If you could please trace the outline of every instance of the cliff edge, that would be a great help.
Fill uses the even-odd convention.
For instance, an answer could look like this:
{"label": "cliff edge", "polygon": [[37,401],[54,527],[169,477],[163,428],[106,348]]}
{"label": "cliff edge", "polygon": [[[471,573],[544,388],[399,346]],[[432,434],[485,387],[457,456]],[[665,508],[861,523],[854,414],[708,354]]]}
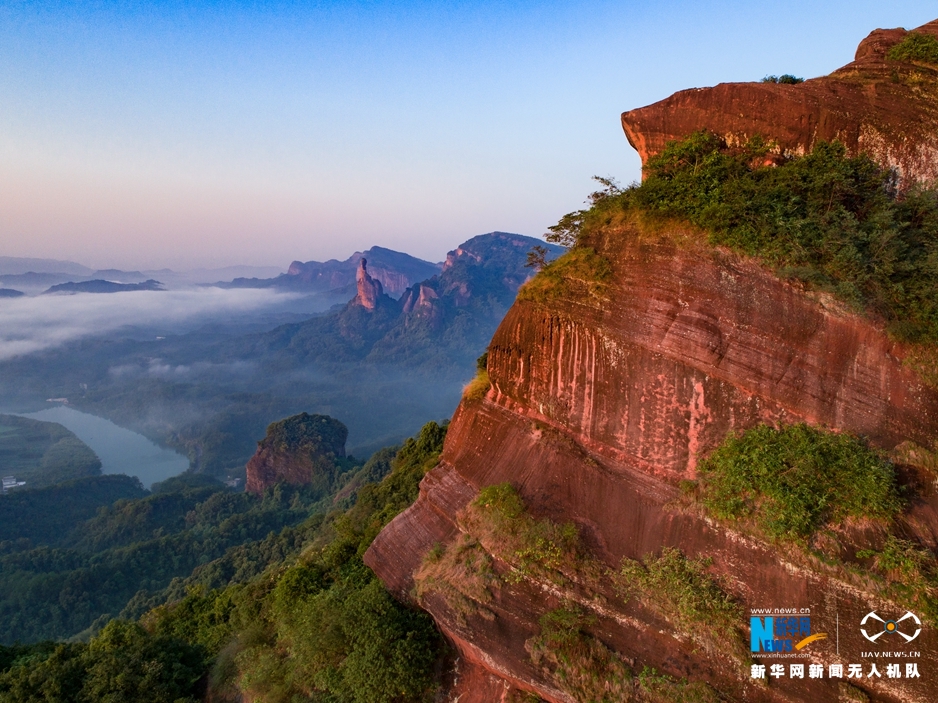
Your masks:
{"label": "cliff edge", "polygon": [[[758,134],[775,142],[778,158],[809,153],[819,141],[840,140],[852,154],[868,152],[882,164],[895,169],[901,182],[934,181],[938,175],[938,91],[934,88],[938,67],[926,62],[888,59],[889,51],[910,34],[905,29],[877,29],[859,44],[854,61],[831,74],[792,85],[773,83],[730,83],[681,91],[658,103],[622,113],[621,120],[627,138],[644,162],[662,151],[666,143],[705,128],[723,138],[729,144],[741,144]],[[911,31],[917,35],[938,36],[938,19]]]}
{"label": "cliff edge", "polygon": [[[917,545],[909,554],[933,555],[938,546],[937,456],[938,387],[920,374],[915,346],[887,333],[882,319],[844,304],[832,295],[780,275],[758,260],[712,244],[698,228],[675,221],[610,216],[568,265],[570,284],[547,296],[521,293],[491,340],[482,385],[467,393],[453,418],[439,465],[424,477],[417,502],[388,525],[365,554],[365,561],[399,597],[418,601],[432,616],[460,653],[448,698],[462,703],[519,700],[526,694],[553,703],[589,700],[932,701],[938,697],[938,677],[924,664],[938,656],[938,639],[929,620],[911,642],[864,635],[870,611],[896,619],[929,603],[875,575],[866,555],[888,544]],[[731,146],[759,133],[777,140],[784,152],[810,151],[817,140],[837,137],[912,180],[931,181],[938,166],[931,98],[934,81],[906,101],[885,93],[910,89],[884,56],[905,31],[876,31],[861,45],[856,61],[828,78],[795,86],[732,85],[685,93],[622,117],[630,141],[647,161],[670,140],[707,127]],[[891,458],[907,501],[894,526],[898,541],[873,519],[848,519],[807,544],[779,541],[703,509],[695,498],[702,462],[732,434],[758,427],[793,427],[864,439],[875,456]],[[766,659],[749,618],[767,608],[805,615],[814,634],[802,659]],[[909,131],[901,150],[870,148],[873,124]],[[896,653],[900,676],[868,674],[882,649]],[[870,110],[849,110],[852,133],[837,118],[843,96],[861,97]],[[601,284],[586,282],[579,262],[596,260],[605,266]],[[753,677],[752,665],[781,663],[785,679]],[[789,674],[790,661],[821,666],[821,676]],[[835,676],[830,666],[860,664],[862,676]],[[861,77],[884,75],[878,84]]]}

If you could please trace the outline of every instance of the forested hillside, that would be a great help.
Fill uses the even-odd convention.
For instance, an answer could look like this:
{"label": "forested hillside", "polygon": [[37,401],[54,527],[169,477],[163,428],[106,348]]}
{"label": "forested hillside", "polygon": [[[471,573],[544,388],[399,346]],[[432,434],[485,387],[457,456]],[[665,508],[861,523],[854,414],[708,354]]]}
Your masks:
{"label": "forested hillside", "polygon": [[0,414],[0,475],[5,476],[13,475],[18,481],[25,481],[28,488],[41,488],[61,482],[100,474],[101,462],[95,452],[70,431],[57,423],[45,422],[16,416]]}
{"label": "forested hillside", "polygon": [[[268,519],[268,536],[245,540],[219,558],[211,559],[211,548],[203,548],[200,567],[159,594],[135,599],[125,616],[143,615],[139,621],[99,619],[101,630],[86,642],[0,645],[0,701],[22,703],[45,701],[102,700],[118,694],[122,702],[174,703],[199,700],[209,691],[215,701],[239,700],[242,691],[274,702],[313,698],[370,703],[425,699],[435,689],[435,667],[448,653],[428,616],[395,602],[360,558],[380,529],[416,498],[419,480],[437,462],[446,428],[431,422],[399,450],[382,450],[361,467],[349,466],[344,490],[328,503],[328,512],[312,507],[312,496],[275,487],[259,501],[246,494],[232,494],[197,480],[175,479],[140,501],[120,501],[72,531],[57,548],[45,548],[45,558],[67,560],[67,550],[102,549],[100,554],[113,556],[142,544],[149,560],[163,553],[181,553],[215,531],[214,544],[231,534],[250,535],[252,527]],[[175,535],[182,542],[164,542],[157,548],[144,538],[162,530],[172,531],[184,525]],[[36,551],[25,551],[24,562],[40,558]],[[4,624],[4,632],[21,625]]]}
{"label": "forested hillside", "polygon": [[[386,452],[365,463],[344,455],[345,427],[333,418],[314,416],[317,433],[325,426],[332,433],[329,453],[317,453],[314,472],[307,455],[298,456],[299,467],[291,485],[260,486],[258,495],[233,491],[208,476],[187,473],[155,485],[149,495],[135,479],[121,475],[91,477],[36,490],[19,488],[0,500],[0,643],[30,642],[48,638],[67,638],[100,625],[123,611],[138,612],[148,603],[160,602],[174,579],[191,577],[193,570],[238,549],[329,511],[339,490],[362,483],[358,475],[375,476],[376,465],[386,466]],[[254,558],[249,568],[262,569],[266,559]],[[234,570],[244,576],[243,563]],[[283,439],[274,431],[273,440]],[[307,447],[299,437],[299,448]],[[282,427],[288,420],[270,427]]]}

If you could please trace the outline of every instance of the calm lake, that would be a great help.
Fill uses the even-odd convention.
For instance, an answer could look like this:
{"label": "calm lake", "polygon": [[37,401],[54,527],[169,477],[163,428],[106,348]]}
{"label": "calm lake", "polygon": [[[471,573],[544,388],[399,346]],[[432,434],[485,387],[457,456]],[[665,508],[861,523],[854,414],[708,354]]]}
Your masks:
{"label": "calm lake", "polygon": [[59,406],[20,416],[39,420],[59,423],[72,432],[96,452],[102,463],[102,472],[106,474],[126,474],[137,477],[147,490],[154,483],[182,473],[189,467],[188,459],[174,451],[160,447],[142,435],[118,426],[108,420],[64,406]]}

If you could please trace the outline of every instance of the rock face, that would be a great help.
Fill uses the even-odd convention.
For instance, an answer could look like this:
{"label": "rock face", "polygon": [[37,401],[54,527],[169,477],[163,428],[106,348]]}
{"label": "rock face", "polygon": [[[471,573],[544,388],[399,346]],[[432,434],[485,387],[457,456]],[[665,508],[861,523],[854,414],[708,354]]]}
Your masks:
{"label": "rock face", "polygon": [[345,446],[348,430],[342,423],[328,416],[302,413],[271,424],[264,439],[259,442],[257,451],[247,464],[246,491],[260,495],[268,488],[280,482],[294,485],[312,485],[317,488],[328,489],[336,473],[335,460],[345,456]]}
{"label": "rock face", "polygon": [[[546,302],[519,299],[504,318],[488,349],[489,392],[482,398],[463,399],[453,419],[439,465],[424,477],[417,502],[388,525],[365,554],[365,561],[400,598],[413,598],[416,574],[430,553],[465,538],[467,508],[483,487],[511,482],[536,517],[575,525],[591,552],[609,567],[674,546],[689,557],[712,557],[711,573],[721,579],[744,610],[738,629],[749,639],[749,608],[810,608],[814,632],[837,633],[837,638],[811,644],[809,662],[871,666],[863,653],[885,649],[862,638],[859,622],[871,609],[901,616],[911,605],[886,600],[871,586],[830,565],[812,562],[709,518],[681,501],[681,480],[695,478],[698,462],[732,432],[765,423],[799,422],[862,435],[882,451],[900,454],[912,444],[932,448],[938,435],[938,393],[909,367],[910,348],[891,340],[875,322],[848,312],[830,298],[781,280],[751,260],[663,233],[651,236],[627,224],[610,229],[596,247],[612,266],[612,282],[601,298],[570,296]],[[748,667],[701,648],[640,599],[618,600],[602,586],[588,594],[578,587],[525,578],[502,583],[482,610],[458,612],[445,597],[431,591],[420,600],[459,651],[458,673],[448,700],[473,703],[514,699],[515,692],[531,692],[550,703],[572,703],[574,698],[532,661],[531,643],[543,614],[573,601],[595,618],[589,632],[637,670],[647,665],[674,677],[706,682],[731,701],[843,701],[863,691],[875,701],[938,701],[938,677],[789,680],[765,686],[752,683]],[[829,107],[838,95],[862,98],[877,109],[858,111],[854,149],[867,145],[863,124],[895,125],[885,106],[908,118],[904,105],[889,103],[887,82],[862,85],[852,72],[893,70],[881,56],[901,32],[876,32],[861,45],[857,62],[829,79],[803,85],[727,86],[687,93],[622,117],[630,139],[645,159],[671,139],[702,127],[741,139],[774,124],[776,137],[789,151],[808,150],[815,140],[844,134],[839,112]],[[900,529],[932,549],[938,548],[938,498],[933,477],[923,465],[900,467],[918,488]],[[928,179],[936,165],[930,130],[924,144],[910,137],[900,150],[880,153],[907,178]],[[910,649],[921,654],[896,661],[933,661],[938,653],[938,634],[926,627]],[[761,118],[738,117],[735,105],[751,105],[757,97]],[[800,112],[780,112],[783,106],[801,105]],[[491,554],[496,569],[507,567]],[[932,113],[914,112],[921,122]]]}
{"label": "rock face", "polygon": [[370,276],[367,270],[367,262],[365,258],[361,258],[356,275],[357,295],[353,302],[363,307],[368,310],[375,310],[378,301],[384,293],[383,288],[381,283]]}
{"label": "rock face", "polygon": [[[453,419],[439,466],[425,477],[418,502],[389,525],[366,554],[366,561],[399,596],[408,598],[423,557],[435,544],[448,544],[460,533],[455,520],[481,488],[507,481],[517,487],[536,515],[574,522],[609,566],[672,546],[691,556],[707,556],[736,586],[735,596],[748,607],[810,607],[818,630],[832,632],[839,616],[841,651],[858,654],[865,648],[857,627],[862,616],[883,603],[832,574],[802,570],[772,548],[674,506],[680,479],[694,477],[696,458],[718,445],[729,431],[767,422],[805,422],[863,434],[887,451],[909,441],[930,447],[938,433],[938,392],[924,385],[903,363],[908,350],[890,341],[880,329],[778,279],[749,261],[717,252],[638,243],[633,233],[607,243],[606,255],[614,257],[615,286],[601,307],[573,299],[549,306],[521,300],[515,304],[492,339],[487,363],[493,387],[482,401],[463,401]],[[433,597],[424,603],[461,652],[463,666],[483,669],[467,677],[500,677],[503,687],[533,691],[547,701],[571,701],[531,665],[524,642],[537,633],[539,616],[563,601],[563,593],[545,593],[527,583],[502,588],[490,608],[497,620],[462,619]],[[619,611],[610,606],[596,611],[603,640],[625,657],[676,676],[708,681],[718,690],[750,700],[839,700],[836,684],[790,685],[774,692],[741,683],[742,676],[696,653],[634,601]],[[938,693],[935,677],[921,681],[869,687],[884,700],[929,700]],[[930,487],[916,505],[916,534],[927,544],[938,545],[938,497]],[[917,649],[938,652],[935,635],[927,633]],[[497,700],[461,689],[460,702]],[[840,661],[828,649],[815,651],[816,661]]]}
{"label": "rock face", "polygon": [[[874,30],[859,46],[854,61],[826,76],[794,85],[767,83],[728,83],[709,88],[683,90],[653,105],[622,113],[622,124],[629,141],[644,161],[662,150],[667,142],[704,128],[722,137],[730,145],[745,143],[751,137],[758,134],[776,142],[779,157],[805,154],[819,141],[843,141],[851,154],[867,152],[880,163],[895,170],[901,182],[934,181],[938,175],[938,94],[935,89],[936,66],[889,61],[885,53],[907,35],[906,29]],[[938,20],[912,31],[938,36]]]}

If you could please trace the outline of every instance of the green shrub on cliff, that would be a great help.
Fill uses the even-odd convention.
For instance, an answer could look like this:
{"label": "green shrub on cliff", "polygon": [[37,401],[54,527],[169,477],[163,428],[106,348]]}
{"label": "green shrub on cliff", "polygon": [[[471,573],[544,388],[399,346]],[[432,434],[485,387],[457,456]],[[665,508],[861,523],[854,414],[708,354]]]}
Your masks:
{"label": "green shrub on cliff", "polygon": [[738,630],[742,617],[741,608],[707,572],[709,561],[688,559],[676,548],[664,548],[659,556],[647,554],[641,562],[624,558],[619,574],[621,587],[626,594],[639,597],[643,604],[655,610],[672,623],[674,627],[702,644],[713,652],[723,652],[744,661],[748,658],[748,651]]}
{"label": "green shrub on cliff", "polygon": [[861,559],[871,559],[872,563],[868,564],[869,571],[886,582],[882,592],[895,601],[911,605],[930,626],[938,623],[938,561],[932,551],[914,542],[889,534],[880,549],[859,550],[856,556]]}
{"label": "green shrub on cliff", "polygon": [[547,519],[538,519],[530,514],[516,489],[509,482],[483,488],[465,516],[465,524],[484,541],[492,545],[498,557],[509,563],[512,569],[506,576],[506,580],[516,583],[529,578],[543,579],[557,583],[564,583],[569,575],[593,560],[586,553],[575,525],[571,522],[559,524]]}
{"label": "green shrub on cliff", "polygon": [[544,302],[558,298],[575,296],[582,301],[590,299],[602,299],[607,290],[612,271],[608,260],[590,247],[578,246],[543,267],[536,276],[526,283],[518,292],[518,299]]}
{"label": "green shrub on cliff", "polygon": [[484,397],[491,386],[487,365],[488,352],[484,352],[476,361],[477,372],[475,378],[463,389],[463,398],[470,400],[478,400]]}
{"label": "green shrub on cliff", "polygon": [[548,611],[540,620],[540,633],[524,643],[533,663],[565,692],[575,700],[592,703],[616,703],[633,699],[632,673],[630,667],[614,652],[588,632],[587,628],[596,625],[596,617],[585,614],[575,606]]}
{"label": "green shrub on cliff", "polygon": [[765,165],[771,146],[757,137],[741,147],[729,148],[718,136],[702,131],[672,144],[646,162],[643,182],[622,190],[609,179],[601,179],[607,188],[590,195],[591,208],[566,215],[548,235],[584,248],[601,239],[610,224],[632,215],[664,220],[683,219],[708,233],[710,244],[758,258],[782,275],[832,293],[858,309],[865,309],[883,317],[897,336],[908,341],[938,342],[938,191],[918,186],[901,193],[896,190],[894,175],[864,155],[849,157],[842,143],[819,143],[811,153],[774,167]]}
{"label": "green shrub on cliff", "polygon": [[638,676],[638,687],[642,694],[642,703],[719,703],[724,700],[714,689],[704,682],[688,682],[685,678],[679,681],[669,676],[659,673],[653,668],[645,666]]}
{"label": "green shrub on cliff", "polygon": [[630,701],[645,703],[718,703],[722,698],[704,682],[690,683],[684,679],[679,681],[645,666],[636,678],[627,663],[589,630],[596,629],[597,619],[571,604],[545,613],[539,620],[540,633],[526,641],[525,646],[533,663],[562,690],[575,700],[584,703],[622,703]]}
{"label": "green shrub on cliff", "polygon": [[761,82],[788,85],[796,85],[804,82],[803,78],[795,76],[791,74],[783,74],[780,76],[772,75],[768,75],[763,78]]}
{"label": "green shrub on cliff", "polygon": [[[695,488],[704,505],[716,518],[748,521],[763,535],[797,543],[815,560],[863,577],[864,586],[883,598],[915,608],[929,624],[938,623],[938,560],[930,549],[901,536],[899,516],[905,504],[900,495],[893,466],[858,437],[847,434],[835,434],[800,424],[775,429],[765,425],[728,437],[699,467],[699,485],[687,481],[687,488]],[[853,546],[850,531],[842,529],[847,519],[879,522],[879,530],[872,531],[875,548]]]}
{"label": "green shrub on cliff", "polygon": [[917,62],[938,65],[938,39],[931,35],[917,32],[909,32],[901,42],[891,48],[887,54],[887,59],[894,61]]}
{"label": "green shrub on cliff", "polygon": [[898,514],[902,507],[893,466],[856,436],[821,431],[803,423],[775,429],[764,424],[737,435],[731,435],[699,467],[704,505],[719,518],[728,519],[750,518],[768,535],[774,538],[806,540],[825,524],[835,524],[849,517],[889,521]]}

